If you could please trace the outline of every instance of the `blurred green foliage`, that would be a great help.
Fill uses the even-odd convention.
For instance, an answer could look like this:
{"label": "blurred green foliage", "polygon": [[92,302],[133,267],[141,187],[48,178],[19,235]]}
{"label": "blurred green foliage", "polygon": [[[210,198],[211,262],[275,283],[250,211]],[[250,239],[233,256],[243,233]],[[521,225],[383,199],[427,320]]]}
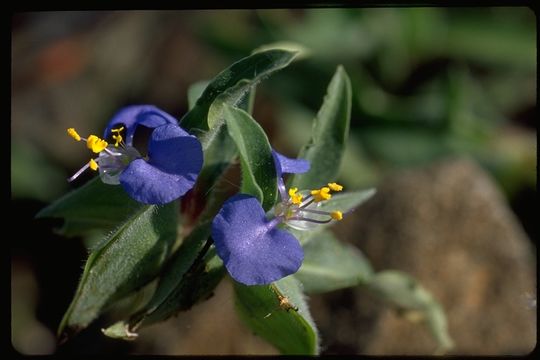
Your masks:
{"label": "blurred green foliage", "polygon": [[[280,122],[278,133],[287,134],[284,146],[297,150],[298,134],[308,134],[319,94],[323,93],[324,81],[335,62],[342,63],[350,75],[353,87],[353,116],[351,127],[354,135],[344,166],[343,181],[350,186],[373,185],[381,175],[396,167],[420,165],[447,156],[460,155],[471,156],[492,173],[510,196],[523,187],[535,187],[535,134],[532,130],[536,95],[536,42],[534,13],[529,8],[405,8],[266,10],[235,13],[235,21],[243,25],[224,31],[227,14],[216,14],[198,26],[198,34],[209,44],[233,58],[262,43],[274,41],[295,41],[307,47],[312,56],[289,71],[281,73],[268,81],[269,92],[279,106],[276,116]],[[528,125],[525,132],[520,129],[522,124]]]}
{"label": "blurred green foliage", "polygon": [[[383,175],[397,167],[420,165],[446,156],[459,155],[471,156],[492,173],[510,197],[524,187],[533,187],[536,182],[534,116],[536,93],[536,26],[534,13],[526,7],[422,8],[389,8],[127,12],[53,13],[36,13],[21,18],[22,25],[13,32],[13,58],[28,58],[23,62],[14,62],[12,136],[14,146],[12,170],[13,196],[51,200],[62,190],[55,169],[61,166],[75,168],[82,155],[71,154],[65,157],[40,136],[46,124],[51,136],[58,136],[63,120],[84,121],[83,129],[95,132],[118,107],[124,104],[150,102],[177,112],[179,118],[187,111],[186,91],[189,84],[208,77],[262,45],[275,42],[295,42],[305,47],[309,57],[264,82],[257,100],[269,104],[253,114],[270,133],[271,141],[285,153],[295,154],[310,132],[313,117],[336,63],[343,64],[351,79],[353,95],[352,102],[351,143],[345,156],[342,180],[348,186],[372,186]],[[27,153],[19,150],[23,142],[30,142],[44,160],[29,162]],[[46,25],[55,21],[64,24],[63,30]],[[117,49],[111,45],[111,39],[123,40]],[[42,109],[25,107],[40,102]],[[31,46],[26,39],[39,39]],[[78,26],[68,18],[80,19]],[[53,60],[62,58],[63,63],[55,64]],[[56,51],[68,56],[54,56]],[[51,69],[48,74],[35,73]]]}

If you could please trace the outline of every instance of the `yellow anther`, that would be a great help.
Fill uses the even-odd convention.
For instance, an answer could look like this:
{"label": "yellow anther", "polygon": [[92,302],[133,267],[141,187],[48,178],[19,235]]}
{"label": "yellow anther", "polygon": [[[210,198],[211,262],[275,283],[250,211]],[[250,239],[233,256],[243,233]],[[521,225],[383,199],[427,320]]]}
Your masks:
{"label": "yellow anther", "polygon": [[97,163],[94,159],[91,159],[88,164],[89,164],[90,169],[94,170],[95,172],[99,167]]}
{"label": "yellow anther", "polygon": [[122,125],[121,127],[116,129],[112,129],[111,132],[113,134],[112,137],[115,141],[115,147],[118,147],[121,142],[123,141],[123,137],[120,134],[120,132],[124,130],[124,128]]}
{"label": "yellow anther", "polygon": [[293,204],[300,205],[302,201],[303,196],[301,194],[297,194],[298,188],[290,188],[288,192],[288,193]]}
{"label": "yellow anther", "polygon": [[101,139],[95,135],[90,135],[87,140],[87,147],[93,151],[94,153],[98,153],[104,150],[108,145],[106,141]]}
{"label": "yellow anther", "polygon": [[113,146],[118,147],[121,142],[123,141],[123,137],[120,135],[113,135],[112,137],[115,141],[115,145]]}
{"label": "yellow anther", "polygon": [[67,131],[68,135],[70,136],[77,141],[80,141],[81,139],[80,135],[78,134],[74,128],[68,128]]}
{"label": "yellow anther", "polygon": [[338,184],[334,182],[335,183],[328,183],[328,187],[332,190],[335,191],[339,192],[337,191],[341,191],[343,190],[343,186]]}
{"label": "yellow anther", "polygon": [[320,189],[311,191],[311,195],[314,197],[314,201],[317,202],[319,202],[330,199],[331,198],[331,194],[329,193],[330,189],[329,187],[323,187]]}
{"label": "yellow anther", "polygon": [[338,221],[343,219],[343,215],[341,211],[334,211],[330,213],[330,215],[334,220],[338,220]]}

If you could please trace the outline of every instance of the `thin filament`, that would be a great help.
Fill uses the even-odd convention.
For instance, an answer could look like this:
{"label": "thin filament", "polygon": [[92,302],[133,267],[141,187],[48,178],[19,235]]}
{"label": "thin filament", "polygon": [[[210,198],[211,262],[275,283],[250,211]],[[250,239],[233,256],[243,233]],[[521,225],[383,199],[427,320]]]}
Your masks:
{"label": "thin filament", "polygon": [[288,218],[288,220],[293,220],[304,221],[321,224],[326,224],[332,221],[332,219],[324,220],[318,220],[307,218],[297,216],[293,216],[293,217]]}
{"label": "thin filament", "polygon": [[89,163],[86,163],[85,165],[72,176],[70,178],[69,177],[67,181],[70,182],[77,178],[77,177],[89,167]]}

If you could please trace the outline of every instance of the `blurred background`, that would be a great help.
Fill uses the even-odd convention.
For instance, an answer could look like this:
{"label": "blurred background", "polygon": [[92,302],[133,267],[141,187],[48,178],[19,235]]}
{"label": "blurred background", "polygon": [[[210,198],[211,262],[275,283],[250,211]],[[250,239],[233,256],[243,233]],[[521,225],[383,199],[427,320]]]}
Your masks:
{"label": "blurred background", "polygon": [[[393,268],[409,272],[433,293],[447,311],[450,333],[457,345],[451,353],[495,355],[531,352],[536,344],[536,199],[537,159],[536,120],[537,81],[536,18],[531,10],[523,7],[339,9],[61,12],[16,13],[12,16],[11,183],[12,213],[21,224],[11,250],[11,341],[16,350],[25,354],[65,353],[69,354],[132,353],[182,354],[271,354],[277,351],[254,336],[236,319],[228,280],[222,283],[211,300],[165,323],[144,329],[137,341],[128,343],[105,338],[99,330],[107,321],[101,320],[60,348],[54,334],[75,290],[87,254],[81,238],[61,238],[52,230],[59,222],[32,219],[37,211],[66,192],[83,184],[93,175],[88,174],[69,184],[65,181],[88,160],[88,152],[65,135],[65,128],[74,127],[82,134],[100,133],[109,119],[120,108],[129,104],[153,104],[179,118],[187,111],[187,88],[196,81],[209,79],[256,48],[273,42],[295,42],[309,49],[310,55],[262,82],[257,89],[254,116],[266,130],[275,149],[293,157],[310,136],[311,125],[335,68],[342,63],[353,84],[351,133],[339,180],[349,189],[378,188],[377,196],[335,228],[341,239],[355,244],[371,259],[376,270]],[[431,354],[436,345],[424,328],[374,300],[361,289],[348,289],[311,297],[312,313],[320,328],[323,354]]]}

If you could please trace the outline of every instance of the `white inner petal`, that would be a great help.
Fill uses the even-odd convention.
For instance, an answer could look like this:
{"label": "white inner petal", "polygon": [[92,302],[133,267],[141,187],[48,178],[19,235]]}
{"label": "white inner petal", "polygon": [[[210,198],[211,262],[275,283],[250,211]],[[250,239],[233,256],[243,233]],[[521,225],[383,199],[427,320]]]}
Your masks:
{"label": "white inner petal", "polygon": [[119,147],[108,146],[111,152],[120,155],[112,155],[104,151],[100,152],[98,161],[100,178],[105,184],[116,185],[120,184],[119,177],[122,172],[130,162],[137,158],[141,157],[138,151],[131,146]]}

